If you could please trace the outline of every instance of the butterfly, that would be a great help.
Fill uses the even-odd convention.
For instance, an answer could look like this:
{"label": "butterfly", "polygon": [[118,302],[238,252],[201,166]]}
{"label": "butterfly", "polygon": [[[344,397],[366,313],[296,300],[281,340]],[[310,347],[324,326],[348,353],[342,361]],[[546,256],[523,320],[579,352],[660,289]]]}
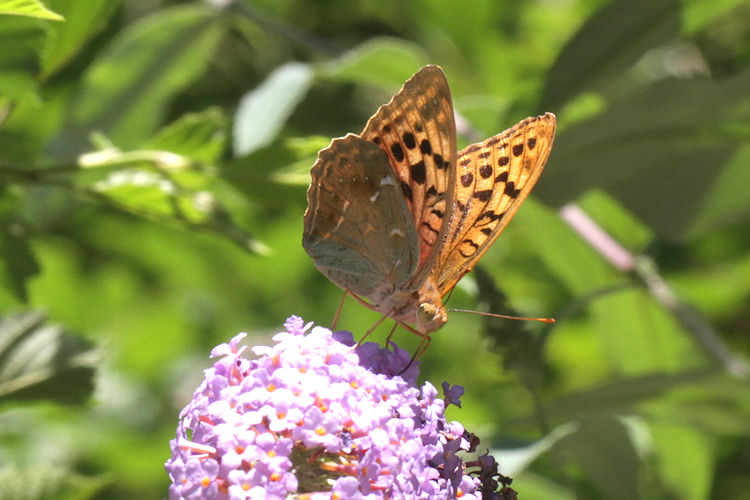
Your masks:
{"label": "butterfly", "polygon": [[307,193],[308,206],[304,216],[303,246],[317,268],[334,283],[365,305],[424,337],[441,327],[448,319],[442,301],[464,275],[468,273],[504,229],[534,186],[546,163],[553,143],[556,119],[552,113],[525,119],[500,134],[457,151],[456,126],[451,96],[445,74],[439,66],[429,65],[419,70],[388,103],[380,107],[361,133],[334,139],[319,155],[311,170],[311,183]]}

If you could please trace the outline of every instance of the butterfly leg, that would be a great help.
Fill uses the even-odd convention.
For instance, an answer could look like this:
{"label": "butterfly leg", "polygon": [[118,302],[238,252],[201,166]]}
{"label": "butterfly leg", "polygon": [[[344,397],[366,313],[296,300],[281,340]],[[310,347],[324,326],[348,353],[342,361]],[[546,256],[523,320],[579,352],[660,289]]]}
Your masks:
{"label": "butterfly leg", "polygon": [[368,329],[364,336],[357,342],[356,347],[360,346],[364,341],[374,330],[376,328],[389,316],[382,316],[372,327]]}
{"label": "butterfly leg", "polygon": [[406,330],[422,339],[412,359],[413,360],[418,360],[426,351],[431,342],[431,338],[429,334],[423,333],[408,325],[404,323],[398,323]]}
{"label": "butterfly leg", "polygon": [[387,347],[390,346],[391,342],[392,335],[393,335],[395,331],[398,326],[398,322],[396,322],[391,330],[388,335],[386,341],[386,345]]}
{"label": "butterfly leg", "polygon": [[427,349],[431,342],[431,338],[429,334],[425,334],[420,332],[406,324],[402,323],[398,323],[408,331],[418,336],[422,339],[419,346],[411,358],[409,362],[398,374],[399,375],[403,374],[407,370],[408,370],[415,361],[418,361]]}
{"label": "butterfly leg", "polygon": [[349,291],[344,291],[344,293],[341,299],[337,309],[330,328],[333,332],[336,326],[346,298],[349,293]]}

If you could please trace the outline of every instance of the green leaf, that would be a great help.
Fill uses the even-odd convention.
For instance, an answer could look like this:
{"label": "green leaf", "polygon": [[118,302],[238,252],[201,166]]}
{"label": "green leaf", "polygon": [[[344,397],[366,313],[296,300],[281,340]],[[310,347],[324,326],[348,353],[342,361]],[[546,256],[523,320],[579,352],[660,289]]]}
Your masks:
{"label": "green leaf", "polygon": [[203,4],[188,4],[162,10],[128,27],[118,35],[85,75],[79,94],[72,107],[73,115],[67,131],[59,140],[69,148],[85,151],[90,131],[100,129],[111,138],[114,143],[123,148],[135,148],[151,136],[161,122],[168,104],[178,93],[205,72],[223,31],[223,27],[212,8]]}
{"label": "green leaf", "polygon": [[98,355],[89,344],[67,332],[60,326],[44,325],[45,317],[42,313],[36,312],[0,318],[0,401],[30,401],[46,399],[66,404],[83,404],[93,391],[93,378]]}
{"label": "green leaf", "polygon": [[580,465],[584,472],[586,480],[598,491],[601,498],[639,498],[639,485],[640,481],[639,464],[640,460],[627,428],[619,418],[608,416],[582,419],[577,430],[559,441],[556,448],[571,460]]}
{"label": "green leaf", "polygon": [[388,88],[400,85],[420,68],[430,60],[419,46],[405,41],[392,38],[382,37],[371,39],[348,52],[341,57],[320,68],[320,76],[342,81],[347,81],[372,85]]}
{"label": "green leaf", "polygon": [[40,463],[36,463],[29,467],[7,466],[0,469],[0,498],[19,500],[84,500],[94,498],[111,480],[104,475],[97,477],[87,477],[76,473],[68,469]]}
{"label": "green leaf", "polygon": [[146,143],[145,147],[150,149],[167,151],[188,157],[195,161],[209,163],[216,162],[226,146],[227,132],[227,121],[219,108],[215,107],[199,112],[187,113],[171,124],[160,130],[153,139]]}
{"label": "green leaf", "polygon": [[57,21],[66,21],[63,17],[56,13],[48,9],[38,0],[0,0],[0,15],[13,15],[24,16]]}
{"label": "green leaf", "polygon": [[[663,237],[678,241],[691,231],[694,224],[706,222],[699,215],[714,186],[735,197],[738,186],[716,185],[716,179],[723,175],[738,148],[750,138],[750,97],[746,91],[750,86],[750,69],[745,69],[734,77],[715,81],[705,79],[667,80],[655,83],[639,94],[610,105],[606,112],[561,131],[556,138],[548,167],[534,193],[552,205],[562,205],[592,187],[603,189]],[[732,202],[733,206],[749,207],[741,200]]]}
{"label": "green leaf", "polygon": [[675,498],[691,499],[710,498],[713,464],[713,439],[700,429],[690,428],[665,422],[649,425],[653,439],[659,475]]}
{"label": "green leaf", "polygon": [[[677,373],[648,375],[623,379],[602,386],[570,393],[549,401],[545,406],[546,415],[554,422],[563,422],[603,414],[626,414],[638,412],[638,408],[648,407],[650,413],[655,413],[664,419],[676,423],[678,419],[682,425],[695,426],[723,435],[746,432],[750,420],[747,406],[750,396],[750,391],[744,381],[720,371],[712,370],[687,371]],[[531,417],[527,415],[519,417],[519,423]],[[712,408],[713,414],[705,411]]]}
{"label": "green leaf", "polygon": [[310,137],[308,138],[279,140],[246,156],[221,165],[220,176],[250,199],[268,206],[286,206],[306,190],[310,180],[310,167],[315,161],[318,151],[330,143],[330,138]]}
{"label": "green leaf", "polygon": [[38,70],[38,57],[44,41],[44,32],[35,19],[6,16],[0,16],[0,47],[4,48],[0,52],[0,96],[5,96],[17,101],[29,102],[35,104],[40,102],[37,92],[36,74]]}
{"label": "green leaf", "polygon": [[687,34],[694,35],[698,32],[707,28],[712,23],[724,16],[730,15],[731,11],[735,9],[740,8],[746,4],[746,0],[683,0],[683,22],[684,26],[683,31]]}
{"label": "green leaf", "polygon": [[242,97],[235,116],[234,125],[234,156],[243,156],[271,143],[293,111],[298,103],[304,98],[311,84],[313,75],[312,69],[309,65],[300,63],[288,63],[273,71],[269,77],[257,88]]}
{"label": "green leaf", "polygon": [[653,234],[647,227],[625,210],[614,200],[604,192],[595,189],[588,192],[577,201],[578,206],[619,244],[634,254],[641,253],[653,238]]}
{"label": "green leaf", "polygon": [[579,426],[573,423],[568,423],[560,426],[554,429],[544,437],[526,446],[519,448],[510,448],[494,449],[489,452],[502,467],[502,471],[504,475],[515,476],[528,467],[531,463],[551,449],[557,442],[578,430]]}
{"label": "green leaf", "polygon": [[[177,180],[185,176],[194,184],[205,185],[211,181],[204,173],[180,172],[189,165],[179,163],[183,158],[171,153],[142,151],[120,153],[116,151],[103,151],[102,156],[105,160],[99,165],[89,164],[88,168],[98,167],[105,171],[110,164],[119,168],[108,172],[104,179],[94,180],[82,175],[81,179],[96,194],[122,210],[162,223],[174,224],[198,230],[213,231],[233,241],[250,253],[267,254],[269,249],[249,233],[234,223],[232,216],[210,190],[200,191],[191,187],[183,187]],[[146,169],[139,165],[151,163],[157,169]],[[148,162],[143,155],[148,153],[156,153]],[[94,156],[86,155],[89,160]]]}
{"label": "green leaf", "polygon": [[693,240],[719,227],[744,220],[750,212],[750,199],[747,195],[747,187],[750,183],[750,144],[741,144],[738,149],[734,151],[728,159],[725,167],[716,177],[704,199],[701,210],[697,211],[695,219],[689,229],[688,237]]}
{"label": "green leaf", "polygon": [[648,0],[618,0],[605,6],[588,19],[586,23],[565,46],[547,75],[547,81],[540,103],[540,109],[557,109],[570,99],[582,92],[594,89],[605,79],[618,78],[648,50],[673,39],[678,35],[680,26],[679,2],[675,0],[652,1]]}
{"label": "green leaf", "polygon": [[65,16],[65,23],[56,24],[48,26],[46,43],[41,55],[42,78],[47,78],[58,70],[75,57],[84,45],[104,29],[112,15],[121,4],[121,0],[48,0],[53,8]]}
{"label": "green leaf", "polygon": [[23,301],[27,301],[27,283],[30,278],[39,273],[40,268],[30,244],[26,229],[22,223],[2,217],[0,221],[0,282],[4,288],[12,293],[19,299]]}

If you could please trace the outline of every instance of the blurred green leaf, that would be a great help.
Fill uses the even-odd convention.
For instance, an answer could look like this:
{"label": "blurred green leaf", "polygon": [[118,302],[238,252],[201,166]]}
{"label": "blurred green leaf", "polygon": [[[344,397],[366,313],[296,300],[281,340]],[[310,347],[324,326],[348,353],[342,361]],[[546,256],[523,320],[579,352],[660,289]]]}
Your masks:
{"label": "blurred green leaf", "polygon": [[[745,432],[750,424],[748,405],[750,390],[742,380],[715,370],[685,371],[672,374],[658,374],[627,378],[599,387],[573,392],[548,402],[545,409],[547,416],[555,422],[565,422],[604,413],[611,414],[633,414],[640,407],[649,408],[649,413],[674,422],[693,425],[700,424],[700,428],[718,434],[728,435]],[[705,413],[708,408],[714,408],[716,413]],[[724,418],[717,418],[720,412],[724,413]]]}
{"label": "blurred green leaf", "polygon": [[713,465],[713,446],[711,437],[705,435],[702,431],[665,422],[651,424],[650,429],[653,439],[656,462],[661,477],[675,498],[708,498],[712,479],[711,472]]}
{"label": "blurred green leaf", "polygon": [[490,454],[494,457],[501,466],[501,470],[504,475],[515,476],[527,467],[535,460],[546,453],[559,441],[569,435],[574,433],[578,430],[579,426],[573,423],[569,423],[560,426],[554,429],[541,439],[521,448],[503,448],[490,450]]}
{"label": "blurred green leaf", "polygon": [[38,90],[36,80],[36,74],[38,70],[38,56],[44,40],[44,32],[34,19],[0,15],[0,47],[4,47],[0,54],[0,96],[6,96],[14,100],[39,104]]}
{"label": "blurred green leaf", "polygon": [[[750,185],[750,145],[744,143],[732,152],[727,160],[726,166],[719,172],[704,199],[702,205],[698,211],[687,235],[690,239],[695,239],[713,229],[746,219],[750,211],[750,197],[746,196],[746,186]],[[746,133],[750,136],[750,130]]]}
{"label": "blurred green leaf", "polygon": [[309,65],[298,63],[288,63],[276,69],[258,88],[245,94],[240,102],[235,115],[234,142],[233,147],[235,156],[243,156],[271,143],[293,111],[296,106],[304,97],[311,84],[313,75],[312,69]]}
{"label": "blurred green leaf", "polygon": [[65,331],[62,327],[51,325],[44,326],[45,317],[43,314],[37,312],[0,318],[0,401],[31,401],[47,399],[66,404],[83,404],[93,392],[93,378],[98,355],[89,344]]}
{"label": "blurred green leaf", "polygon": [[[88,161],[99,153],[104,160],[99,166],[107,171],[103,179],[81,177],[92,191],[115,206],[133,214],[163,223],[175,224],[197,230],[213,231],[234,242],[251,253],[267,254],[270,249],[234,222],[233,218],[212,191],[183,187],[177,178],[188,176],[193,183],[205,186],[209,180],[203,173],[179,172],[190,164],[183,158],[168,152],[146,151],[121,153],[115,150],[86,155]],[[147,169],[137,165],[147,165],[151,163],[158,169]],[[110,165],[118,166],[114,170],[106,169]],[[175,173],[167,172],[174,167]]]}
{"label": "blurred green leaf", "polygon": [[18,298],[25,301],[27,297],[27,281],[41,270],[31,247],[27,230],[21,222],[0,218],[0,281],[5,289],[11,292]]}
{"label": "blurred green leaf", "polygon": [[303,194],[310,182],[309,169],[315,161],[319,150],[330,143],[330,138],[310,137],[307,138],[280,140],[264,148],[259,149],[247,156],[223,164],[220,175],[236,189],[243,193],[249,198],[270,206],[285,206],[289,201],[290,197],[302,195],[300,201],[304,200]]}
{"label": "blurred green leaf", "polygon": [[38,463],[25,468],[9,466],[0,468],[0,498],[18,500],[86,500],[94,497],[109,480],[104,475],[97,478],[84,476],[67,469]]}
{"label": "blurred green leaf", "polygon": [[632,253],[637,254],[643,251],[646,246],[653,240],[653,234],[649,229],[624,209],[614,200],[604,192],[599,190],[591,190],[584,194],[577,202],[580,208],[596,222],[606,232],[618,243],[627,249]]}
{"label": "blurred green leaf", "polygon": [[712,190],[738,147],[750,138],[750,97],[746,91],[750,83],[750,70],[745,70],[734,77],[718,81],[702,79],[664,81],[654,84],[637,95],[612,105],[602,114],[561,131],[556,139],[549,166],[534,194],[557,206],[575,198],[582,192],[595,186],[606,191],[663,237],[674,240],[683,238],[700,219],[699,214]]}
{"label": "blurred green leaf", "polygon": [[38,0],[0,0],[0,15],[12,15],[25,16],[37,18],[46,19],[57,21],[66,21],[63,17],[56,13],[48,9]]}
{"label": "blurred green leaf", "polygon": [[579,464],[584,473],[584,480],[596,489],[600,498],[640,498],[639,491],[641,476],[639,456],[622,421],[610,415],[580,420],[578,429],[562,439],[556,444],[557,452],[562,453],[571,460]]}
{"label": "blurred green leaf", "polygon": [[518,491],[522,492],[524,500],[547,500],[551,499],[562,500],[574,500],[579,498],[571,488],[542,475],[531,472],[524,472],[520,476],[514,477],[514,481],[512,487]]}
{"label": "blurred green leaf", "polygon": [[746,4],[746,0],[683,0],[683,31],[688,34],[693,35],[707,28],[711,23],[728,14],[733,10]]}
{"label": "blurred green leaf", "polygon": [[113,14],[123,1],[120,0],[49,0],[50,5],[65,17],[65,23],[51,25],[47,31],[47,39],[41,55],[42,78],[46,78],[57,71],[72,59],[88,41],[102,31]]}
{"label": "blurred green leaf", "polygon": [[599,9],[597,13],[590,17],[586,23],[566,45],[547,75],[547,82],[539,105],[540,109],[557,109],[567,101],[584,91],[590,91],[604,80],[623,73],[649,49],[674,39],[679,32],[680,22],[679,2],[675,0],[652,1],[648,0],[617,0]]}
{"label": "blurred green leaf", "polygon": [[148,149],[169,151],[192,159],[196,161],[210,164],[216,162],[226,147],[227,133],[227,121],[219,108],[215,107],[201,112],[187,113],[174,122],[162,129],[149,141],[145,145]]}
{"label": "blurred green leaf", "polygon": [[347,81],[378,86],[386,88],[398,87],[415,72],[429,61],[429,57],[417,45],[401,40],[383,37],[371,39],[354,48],[338,59],[320,67],[320,73],[322,77],[343,81]]}
{"label": "blurred green leaf", "polygon": [[216,49],[224,28],[213,8],[204,4],[188,4],[165,9],[143,19],[121,32],[85,74],[82,86],[74,103],[71,123],[57,143],[62,152],[78,153],[85,150],[89,133],[96,129],[102,130],[120,147],[131,148],[146,140],[161,122],[167,105],[174,96],[206,71],[209,59]]}

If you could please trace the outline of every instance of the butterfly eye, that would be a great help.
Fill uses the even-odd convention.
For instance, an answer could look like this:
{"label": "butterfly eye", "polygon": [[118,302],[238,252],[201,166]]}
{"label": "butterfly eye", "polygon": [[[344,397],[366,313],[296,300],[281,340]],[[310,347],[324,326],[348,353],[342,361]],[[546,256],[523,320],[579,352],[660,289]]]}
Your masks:
{"label": "butterfly eye", "polygon": [[434,319],[437,313],[437,309],[435,305],[430,303],[421,303],[417,311],[417,318],[420,323],[428,323]]}

